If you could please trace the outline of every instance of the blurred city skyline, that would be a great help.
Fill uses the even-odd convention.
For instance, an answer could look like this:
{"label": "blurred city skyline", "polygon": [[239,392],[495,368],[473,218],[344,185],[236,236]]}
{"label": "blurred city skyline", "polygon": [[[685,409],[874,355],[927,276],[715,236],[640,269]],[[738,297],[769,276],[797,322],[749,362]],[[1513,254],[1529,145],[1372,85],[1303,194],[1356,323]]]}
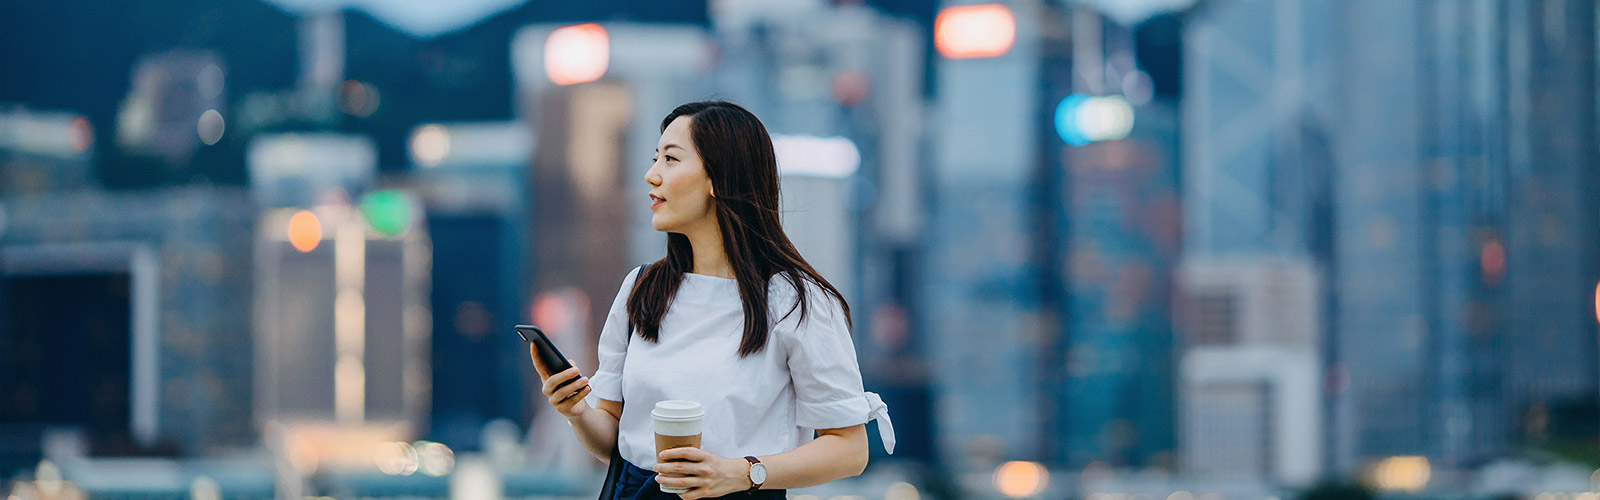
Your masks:
{"label": "blurred city skyline", "polygon": [[643,180],[662,116],[681,102],[724,98],[748,107],[763,120],[778,150],[785,229],[806,258],[849,298],[864,382],[890,405],[900,443],[893,457],[875,449],[867,476],[791,493],[794,500],[1064,498],[1087,500],[1270,500],[1328,495],[1596,500],[1600,495],[1600,127],[1600,5],[1591,0],[1023,0],[972,2],[778,0],[418,3],[365,0],[68,1],[0,4],[0,490],[26,500],[61,497],[62,483],[94,499],[162,495],[194,498],[591,497],[601,469],[543,404],[515,323],[538,323],[587,372],[608,301],[628,269],[661,257],[665,236],[650,227]]}

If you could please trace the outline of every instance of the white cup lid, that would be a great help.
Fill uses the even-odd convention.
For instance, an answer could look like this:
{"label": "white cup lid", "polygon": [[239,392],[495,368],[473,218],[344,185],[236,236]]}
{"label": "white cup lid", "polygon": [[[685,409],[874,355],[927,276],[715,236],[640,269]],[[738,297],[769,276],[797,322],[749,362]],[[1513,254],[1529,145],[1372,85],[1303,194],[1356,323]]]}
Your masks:
{"label": "white cup lid", "polygon": [[652,413],[653,418],[664,420],[690,420],[701,419],[704,415],[704,411],[698,402],[687,400],[665,400],[657,403]]}

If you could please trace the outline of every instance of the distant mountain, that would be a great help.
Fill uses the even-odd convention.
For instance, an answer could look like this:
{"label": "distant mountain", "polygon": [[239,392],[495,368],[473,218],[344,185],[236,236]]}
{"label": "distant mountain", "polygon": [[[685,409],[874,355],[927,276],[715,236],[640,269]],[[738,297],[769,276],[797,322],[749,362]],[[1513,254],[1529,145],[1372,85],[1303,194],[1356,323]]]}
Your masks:
{"label": "distant mountain", "polygon": [[107,2],[96,0],[52,0],[37,2],[0,2],[0,102],[19,103],[38,109],[63,110],[85,114],[96,127],[98,144],[106,144],[118,104],[129,90],[131,68],[140,55],[180,48],[215,51],[224,59],[228,70],[227,88],[231,96],[254,90],[288,87],[296,77],[296,45],[295,20],[285,12],[257,0],[143,0],[135,2]]}
{"label": "distant mountain", "polygon": [[[146,0],[126,2],[95,0],[51,0],[38,2],[0,2],[0,103],[17,103],[36,109],[69,111],[86,115],[95,128],[100,178],[111,188],[187,183],[199,178],[228,183],[244,182],[242,151],[247,137],[229,136],[196,158],[205,164],[191,168],[150,168],[130,162],[149,161],[123,157],[114,147],[115,119],[119,104],[130,89],[131,68],[142,55],[176,49],[209,50],[220,56],[226,71],[227,116],[249,93],[291,90],[299,77],[298,17],[262,0]],[[429,38],[418,38],[358,9],[344,9],[345,77],[369,84],[379,92],[380,105],[369,117],[341,116],[333,129],[373,136],[379,146],[382,169],[404,168],[407,135],[419,123],[510,119],[514,117],[509,43],[517,30],[529,24],[606,21],[711,25],[706,0],[593,0],[582,2],[535,0],[502,11],[461,29]],[[932,3],[910,0],[879,0],[868,3],[891,14],[911,18],[928,29],[935,11]]]}

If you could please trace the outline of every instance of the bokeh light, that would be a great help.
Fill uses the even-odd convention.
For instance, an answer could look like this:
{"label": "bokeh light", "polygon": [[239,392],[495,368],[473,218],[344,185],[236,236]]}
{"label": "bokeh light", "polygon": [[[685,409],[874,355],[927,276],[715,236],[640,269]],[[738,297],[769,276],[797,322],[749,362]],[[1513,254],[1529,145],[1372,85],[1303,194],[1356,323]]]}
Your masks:
{"label": "bokeh light", "polygon": [[410,143],[410,150],[413,161],[425,167],[431,167],[439,165],[449,153],[451,148],[451,141],[448,133],[441,125],[431,124],[420,127],[413,133]]}
{"label": "bokeh light", "polygon": [[196,477],[191,481],[190,490],[190,500],[222,500],[222,495],[221,488],[217,481],[208,476],[201,475]]}
{"label": "bokeh light", "polygon": [[374,460],[377,467],[382,473],[389,475],[411,475],[419,470],[419,456],[417,451],[411,444],[403,442],[384,442],[378,444],[374,452]]}
{"label": "bokeh light", "polygon": [[604,76],[609,64],[609,38],[605,29],[597,24],[589,23],[556,29],[549,34],[546,42],[544,63],[546,73],[553,83],[564,86],[594,81]]}
{"label": "bokeh light", "polygon": [[317,470],[321,465],[320,455],[314,443],[303,437],[296,436],[288,439],[284,449],[284,453],[292,468],[304,472],[311,472]]}
{"label": "bokeh light", "polygon": [[1485,283],[1491,285],[1499,284],[1504,276],[1506,263],[1505,249],[1498,239],[1491,238],[1482,245],[1480,260],[1480,265]]}
{"label": "bokeh light", "polygon": [[824,137],[796,135],[773,134],[771,138],[780,174],[810,176],[842,179],[854,175],[861,163],[861,153],[856,144],[846,137]]}
{"label": "bokeh light", "polygon": [[939,14],[935,22],[935,45],[940,54],[950,59],[984,58],[1000,56],[1008,53],[1016,40],[1016,23],[1014,15],[1008,7],[998,4],[977,5],[948,7]]}
{"label": "bokeh light", "polygon": [[[1595,302],[1597,322],[1600,322],[1600,283],[1597,283],[1595,293]],[[1600,470],[1596,470],[1596,478],[1594,481],[1597,489],[1600,489]]]}
{"label": "bokeh light", "polygon": [[212,100],[219,99],[225,86],[225,72],[218,64],[210,63],[202,67],[196,75],[195,83],[201,97],[207,100]]}
{"label": "bokeh light", "polygon": [[441,443],[436,442],[420,441],[413,446],[416,450],[418,458],[418,468],[423,474],[436,477],[448,475],[455,468],[455,460],[453,452],[449,447]]}
{"label": "bokeh light", "polygon": [[555,292],[546,292],[540,294],[535,300],[532,307],[532,317],[537,325],[542,325],[548,335],[557,335],[572,327],[573,319],[569,311],[569,306],[562,294]]}
{"label": "bokeh light", "polygon": [[840,73],[834,77],[832,84],[832,92],[835,102],[845,106],[855,106],[866,100],[870,91],[870,80],[864,72],[857,70],[848,70]]}
{"label": "bokeh light", "polygon": [[1035,496],[1044,491],[1048,484],[1048,472],[1044,466],[1038,463],[1022,461],[1010,461],[999,466],[993,476],[994,485],[999,492],[1008,497],[1015,498],[1021,498]]}
{"label": "bokeh light", "polygon": [[1119,140],[1125,138],[1131,132],[1134,122],[1134,113],[1132,107],[1127,100],[1119,96],[1092,97],[1082,94],[1072,94],[1060,101],[1057,107],[1054,119],[1057,133],[1061,139],[1069,145],[1082,146],[1092,142]]}
{"label": "bokeh light", "polygon": [[363,118],[369,117],[377,110],[380,103],[380,97],[378,91],[372,85],[356,80],[346,80],[339,88],[339,102],[340,110],[346,114]]}
{"label": "bokeh light", "polygon": [[1380,490],[1393,491],[1420,492],[1426,487],[1431,475],[1431,467],[1427,458],[1422,456],[1397,456],[1384,459],[1372,468],[1372,485]]}
{"label": "bokeh light", "polygon": [[60,494],[64,488],[65,482],[60,468],[50,460],[42,460],[37,466],[35,470],[35,481],[39,491],[43,493],[48,497],[52,497]]}
{"label": "bokeh light", "polygon": [[885,494],[885,500],[920,500],[920,493],[914,485],[904,482],[897,482],[889,487]]}
{"label": "bokeh light", "polygon": [[291,245],[300,252],[312,252],[320,243],[323,236],[322,225],[314,213],[302,210],[291,216],[288,226],[288,234]]}
{"label": "bokeh light", "polygon": [[93,128],[91,123],[85,118],[79,117],[72,120],[70,127],[70,143],[73,150],[77,152],[86,152],[93,144]]}
{"label": "bokeh light", "polygon": [[412,223],[413,205],[409,197],[403,192],[395,190],[380,190],[368,193],[361,202],[360,209],[363,216],[369,225],[377,232],[386,236],[395,237],[402,235],[408,230]]}
{"label": "bokeh light", "polygon": [[201,141],[208,145],[213,145],[220,141],[225,131],[225,124],[223,118],[219,112],[213,109],[204,112],[200,117],[197,123],[197,132]]}

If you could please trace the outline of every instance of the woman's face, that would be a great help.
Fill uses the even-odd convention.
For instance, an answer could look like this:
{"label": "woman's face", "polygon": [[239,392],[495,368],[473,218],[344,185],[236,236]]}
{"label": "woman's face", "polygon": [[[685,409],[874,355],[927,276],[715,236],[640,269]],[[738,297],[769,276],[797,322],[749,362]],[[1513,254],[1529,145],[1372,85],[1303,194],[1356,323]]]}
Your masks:
{"label": "woman's face", "polygon": [[673,120],[663,132],[657,146],[653,164],[646,174],[646,180],[652,187],[650,192],[653,228],[659,231],[674,233],[687,233],[705,227],[716,229],[714,207],[712,199],[712,185],[691,136],[690,127],[691,117],[683,116]]}

